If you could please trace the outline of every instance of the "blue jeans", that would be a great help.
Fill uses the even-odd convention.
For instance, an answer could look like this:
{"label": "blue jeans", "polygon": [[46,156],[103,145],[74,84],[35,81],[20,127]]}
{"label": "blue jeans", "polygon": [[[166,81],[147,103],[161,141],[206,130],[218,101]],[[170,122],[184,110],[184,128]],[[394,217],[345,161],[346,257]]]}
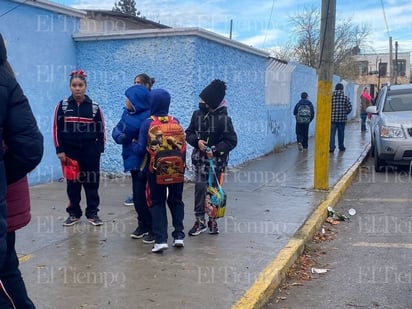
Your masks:
{"label": "blue jeans", "polygon": [[360,113],[361,125],[361,131],[366,131],[367,129],[366,130],[366,125],[367,113],[360,112],[362,113]]}
{"label": "blue jeans", "polygon": [[344,144],[344,140],[345,122],[332,122],[331,125],[331,129],[330,144],[329,148],[332,152],[336,147],[335,142],[336,131],[337,131],[338,137],[338,146],[340,150],[344,150],[345,149]]}
{"label": "blue jeans", "polygon": [[296,123],[295,131],[296,131],[297,142],[302,144],[303,148],[306,149],[308,148],[308,141],[309,123]]}
{"label": "blue jeans", "polygon": [[165,185],[158,185],[156,182],[155,175],[149,172],[147,177],[149,190],[147,196],[149,208],[152,218],[152,230],[155,238],[155,242],[159,244],[162,243],[167,243],[168,235],[167,231],[168,229],[168,225],[166,207],[166,202],[170,210],[172,219],[172,224],[174,228],[171,236],[175,239],[181,239],[185,238],[183,221],[184,217],[184,204],[182,198],[183,189],[184,183]]}
{"label": "blue jeans", "polygon": [[15,249],[15,232],[8,232],[7,235],[7,251],[3,267],[0,271],[0,280],[4,287],[5,292],[9,295],[6,297],[2,290],[0,293],[0,308],[18,308],[33,309],[35,308],[35,306],[27,295],[27,291],[20,271],[18,267],[19,263],[17,255]]}

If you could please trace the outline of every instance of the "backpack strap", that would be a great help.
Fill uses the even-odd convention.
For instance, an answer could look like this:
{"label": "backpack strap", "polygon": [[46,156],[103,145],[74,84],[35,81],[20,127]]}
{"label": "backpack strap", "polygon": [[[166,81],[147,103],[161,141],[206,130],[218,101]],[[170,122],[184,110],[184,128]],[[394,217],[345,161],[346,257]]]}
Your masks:
{"label": "backpack strap", "polygon": [[65,114],[67,110],[68,106],[68,100],[67,98],[63,100],[61,104],[63,113]]}
{"label": "backpack strap", "polygon": [[[92,113],[93,119],[97,113],[99,109],[99,105],[96,101],[92,100]],[[65,98],[62,102],[61,104],[63,113],[65,114],[67,110],[68,106],[68,98]]]}
{"label": "backpack strap", "polygon": [[97,113],[99,109],[99,105],[96,101],[92,100],[92,111],[93,119]]}
{"label": "backpack strap", "polygon": [[219,190],[220,192],[222,188],[221,187],[222,185],[221,180],[223,183],[223,177],[219,180],[216,173],[215,168],[214,162],[213,159],[209,159],[209,165],[208,186],[212,186],[213,184],[213,176],[215,179]]}

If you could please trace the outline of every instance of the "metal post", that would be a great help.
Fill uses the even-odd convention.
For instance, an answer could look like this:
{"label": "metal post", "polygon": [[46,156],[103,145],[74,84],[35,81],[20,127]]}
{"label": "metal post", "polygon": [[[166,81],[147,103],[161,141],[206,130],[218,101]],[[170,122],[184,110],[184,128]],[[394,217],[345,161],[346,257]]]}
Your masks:
{"label": "metal post", "polygon": [[378,93],[380,89],[380,85],[381,69],[381,57],[379,60],[378,76],[378,87],[377,91]]}

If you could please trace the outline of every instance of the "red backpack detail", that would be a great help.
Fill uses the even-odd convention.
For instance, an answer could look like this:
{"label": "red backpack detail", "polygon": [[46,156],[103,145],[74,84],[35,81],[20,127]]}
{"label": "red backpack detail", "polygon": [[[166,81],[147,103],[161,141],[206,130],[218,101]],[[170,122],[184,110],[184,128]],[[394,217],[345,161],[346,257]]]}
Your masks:
{"label": "red backpack detail", "polygon": [[151,116],[152,120],[148,132],[148,142],[147,149],[150,156],[149,172],[156,174],[156,183],[163,185],[179,183],[184,182],[184,175],[186,164],[186,147],[185,133],[183,128],[176,119],[171,116]]}

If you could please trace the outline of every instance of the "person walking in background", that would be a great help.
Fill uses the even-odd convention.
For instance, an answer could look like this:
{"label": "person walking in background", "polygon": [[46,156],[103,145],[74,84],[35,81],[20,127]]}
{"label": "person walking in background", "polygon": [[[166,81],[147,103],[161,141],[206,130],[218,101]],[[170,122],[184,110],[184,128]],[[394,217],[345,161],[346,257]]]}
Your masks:
{"label": "person walking in background", "polygon": [[345,151],[346,149],[344,145],[344,137],[345,127],[347,119],[347,115],[352,111],[352,106],[350,101],[348,97],[344,93],[344,88],[342,83],[338,83],[335,87],[335,90],[332,95],[331,121],[331,130],[329,150],[330,153],[333,153],[336,147],[335,144],[335,137],[337,131],[338,139],[338,146],[340,151]]}
{"label": "person walking in background", "polygon": [[86,73],[82,70],[71,72],[70,83],[71,95],[66,99],[61,100],[56,106],[54,114],[53,135],[57,156],[64,165],[68,158],[78,161],[80,172],[79,179],[70,180],[66,178],[67,184],[67,194],[69,199],[69,203],[66,210],[69,215],[62,225],[66,226],[70,226],[79,222],[82,215],[82,211],[80,206],[81,196],[81,189],[84,188],[85,192],[87,206],[85,212],[88,222],[96,226],[104,224],[98,215],[100,199],[98,191],[100,179],[100,159],[101,155],[104,151],[105,139],[105,126],[103,114],[98,104],[90,99],[85,93],[87,87],[86,78]]}
{"label": "person walking in background", "polygon": [[132,184],[133,202],[137,215],[138,226],[130,236],[136,239],[143,238],[143,243],[154,243],[154,238],[152,232],[152,225],[151,218],[146,199],[145,193],[147,181],[146,172],[146,163],[147,159],[144,153],[139,155],[134,152],[132,146],[133,139],[137,139],[142,122],[150,116],[149,90],[143,85],[137,84],[125,90],[126,100],[126,106],[120,120],[112,132],[112,136],[115,142],[122,145],[122,154],[125,173],[130,171],[132,178]]}
{"label": "person walking in background", "polygon": [[184,183],[184,174],[186,150],[186,144],[184,130],[180,125],[178,120],[169,115],[169,110],[171,98],[169,93],[163,89],[156,89],[151,91],[151,117],[144,121],[140,129],[138,140],[134,142],[134,150],[139,154],[148,154],[150,159],[147,176],[148,184],[146,194],[151,215],[152,215],[152,230],[155,237],[155,243],[152,250],[153,253],[160,253],[168,248],[168,225],[166,207],[166,202],[170,210],[174,229],[172,233],[174,247],[180,248],[184,247],[184,240],[185,236],[183,223],[184,215],[184,204],[182,198]]}
{"label": "person walking in background", "polygon": [[0,138],[2,142],[2,155],[0,161],[0,308],[21,308],[30,309],[35,307],[28,295],[19,267],[19,262],[15,248],[16,231],[29,223],[31,218],[30,209],[30,199],[28,181],[26,175],[40,163],[43,155],[43,137],[38,127],[27,98],[15,78],[13,70],[7,60],[7,52],[3,38],[0,33],[0,99],[3,107],[0,112],[1,126]]}
{"label": "person walking in background", "polygon": [[361,101],[360,108],[361,128],[361,132],[365,132],[367,131],[366,124],[367,115],[366,111],[367,107],[371,106],[372,98],[367,87],[365,87],[360,97]]}
{"label": "person walking in background", "polygon": [[312,102],[308,98],[308,94],[305,92],[301,92],[301,100],[295,105],[293,113],[296,119],[296,125],[295,129],[297,140],[298,150],[300,151],[307,150],[308,146],[309,126],[310,122],[314,119],[314,108]]}
{"label": "person walking in background", "polygon": [[[146,87],[149,91],[151,90],[154,83],[155,83],[155,79],[151,77],[145,73],[141,73],[137,75],[136,75],[134,79],[134,85],[142,85]],[[131,195],[126,198],[123,204],[126,206],[134,206],[133,195]]]}
{"label": "person walking in background", "polygon": [[226,83],[215,78],[200,94],[199,109],[193,112],[190,123],[186,131],[186,141],[194,148],[191,156],[192,162],[192,166],[195,171],[195,181],[194,204],[195,221],[193,226],[188,233],[191,236],[196,236],[208,229],[210,234],[219,234],[217,223],[215,218],[209,218],[207,225],[205,219],[205,200],[209,175],[209,159],[213,159],[217,179],[221,179],[221,176],[227,166],[229,157],[229,152],[235,148],[237,144],[237,136],[233,126],[232,121],[227,112],[227,102],[224,98],[226,93]]}

